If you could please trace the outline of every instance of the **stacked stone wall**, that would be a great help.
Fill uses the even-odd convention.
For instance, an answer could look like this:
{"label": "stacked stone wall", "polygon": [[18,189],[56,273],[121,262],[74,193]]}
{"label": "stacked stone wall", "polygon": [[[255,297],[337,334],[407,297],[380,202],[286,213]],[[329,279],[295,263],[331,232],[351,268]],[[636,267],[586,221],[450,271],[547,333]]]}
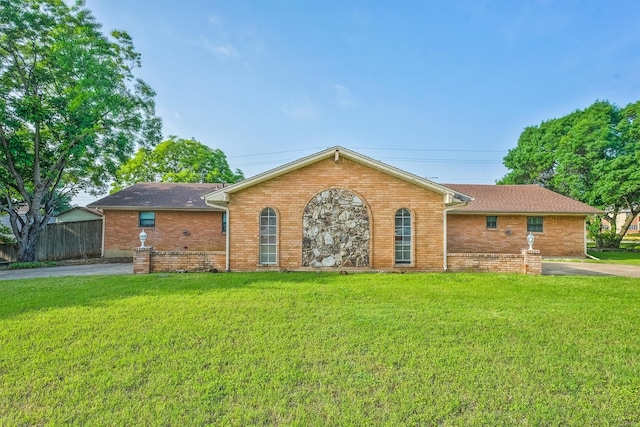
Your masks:
{"label": "stacked stone wall", "polygon": [[303,254],[303,267],[369,267],[369,250],[370,242],[369,217],[366,205],[358,196],[344,189],[329,189],[317,194],[308,204],[304,211],[302,244]]}

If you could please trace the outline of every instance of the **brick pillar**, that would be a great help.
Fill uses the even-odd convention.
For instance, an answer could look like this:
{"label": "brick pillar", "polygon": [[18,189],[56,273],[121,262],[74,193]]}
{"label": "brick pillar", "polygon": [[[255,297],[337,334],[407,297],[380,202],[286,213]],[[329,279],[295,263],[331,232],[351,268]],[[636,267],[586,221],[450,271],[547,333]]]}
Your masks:
{"label": "brick pillar", "polygon": [[531,275],[542,275],[542,258],[539,250],[535,250],[523,249],[522,252],[524,264],[523,273]]}
{"label": "brick pillar", "polygon": [[134,249],[134,253],[133,274],[146,274],[150,273],[151,255],[152,247],[139,247]]}

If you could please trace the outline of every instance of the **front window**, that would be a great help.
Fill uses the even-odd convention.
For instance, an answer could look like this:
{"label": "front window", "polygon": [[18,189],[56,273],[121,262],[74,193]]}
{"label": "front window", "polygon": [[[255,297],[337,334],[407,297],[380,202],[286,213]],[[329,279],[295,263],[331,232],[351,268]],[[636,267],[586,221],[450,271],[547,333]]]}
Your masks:
{"label": "front window", "polygon": [[496,229],[497,227],[497,216],[487,216],[486,219],[486,228],[489,229]]}
{"label": "front window", "polygon": [[155,227],[155,212],[151,211],[143,211],[139,212],[139,227],[146,228],[151,228]]}
{"label": "front window", "polygon": [[527,232],[543,232],[543,217],[527,217]]}
{"label": "front window", "polygon": [[276,264],[277,254],[277,217],[275,211],[270,208],[265,208],[260,215],[260,256],[259,254],[260,264]]}
{"label": "front window", "polygon": [[412,231],[411,218],[411,214],[409,210],[404,208],[397,211],[395,217],[395,264],[411,264],[411,237]]}
{"label": "front window", "polygon": [[222,225],[221,230],[224,234],[227,230],[227,216],[226,212],[223,212],[222,215]]}

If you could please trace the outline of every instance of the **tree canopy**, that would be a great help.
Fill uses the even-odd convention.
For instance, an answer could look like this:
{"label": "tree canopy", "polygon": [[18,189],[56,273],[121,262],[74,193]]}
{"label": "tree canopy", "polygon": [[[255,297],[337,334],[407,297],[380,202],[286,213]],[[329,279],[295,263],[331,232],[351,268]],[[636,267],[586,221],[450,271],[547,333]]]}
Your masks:
{"label": "tree canopy", "polygon": [[182,139],[171,135],[168,139],[159,144],[153,149],[143,147],[128,161],[121,166],[116,173],[116,178],[112,185],[112,192],[116,191],[139,182],[180,182],[203,183],[234,183],[245,178],[239,169],[232,171],[228,164],[225,154],[219,149],[213,149],[194,139]]}
{"label": "tree canopy", "polygon": [[[601,233],[598,220],[591,229],[600,246],[618,246],[634,217],[640,213],[640,101],[621,108],[605,101],[598,101],[585,109],[576,111],[563,117],[546,121],[537,126],[528,127],[521,134],[516,147],[510,150],[504,160],[504,164],[510,171],[497,183],[502,184],[538,184],[603,210],[612,228],[609,232]],[[622,212],[626,215],[624,224],[618,229],[616,225],[617,216]]]}
{"label": "tree canopy", "polygon": [[[0,157],[0,209],[9,215],[12,229],[18,244],[18,258],[22,261],[33,261],[36,238],[54,213],[60,200],[72,196],[81,190],[96,194],[104,191],[121,163],[129,158],[138,146],[152,147],[160,140],[161,122],[155,115],[154,92],[145,82],[134,77],[133,71],[140,66],[140,56],[135,50],[129,35],[122,31],[113,31],[109,37],[103,34],[98,23],[80,0],[71,5],[63,0],[0,0]],[[18,215],[18,209],[28,208],[24,216]]]}

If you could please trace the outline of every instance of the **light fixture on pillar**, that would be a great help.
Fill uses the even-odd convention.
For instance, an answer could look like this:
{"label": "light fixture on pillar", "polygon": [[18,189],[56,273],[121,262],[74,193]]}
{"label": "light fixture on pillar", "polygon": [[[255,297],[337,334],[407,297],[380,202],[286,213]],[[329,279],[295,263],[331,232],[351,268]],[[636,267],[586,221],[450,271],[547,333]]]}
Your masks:
{"label": "light fixture on pillar", "polygon": [[139,235],[139,237],[141,244],[141,248],[145,248],[145,242],[147,238],[147,234],[143,229]]}
{"label": "light fixture on pillar", "polygon": [[529,232],[528,236],[527,237],[527,241],[529,245],[528,251],[529,250],[533,250],[533,246],[534,240],[535,239],[533,234],[531,233],[533,232]]}

